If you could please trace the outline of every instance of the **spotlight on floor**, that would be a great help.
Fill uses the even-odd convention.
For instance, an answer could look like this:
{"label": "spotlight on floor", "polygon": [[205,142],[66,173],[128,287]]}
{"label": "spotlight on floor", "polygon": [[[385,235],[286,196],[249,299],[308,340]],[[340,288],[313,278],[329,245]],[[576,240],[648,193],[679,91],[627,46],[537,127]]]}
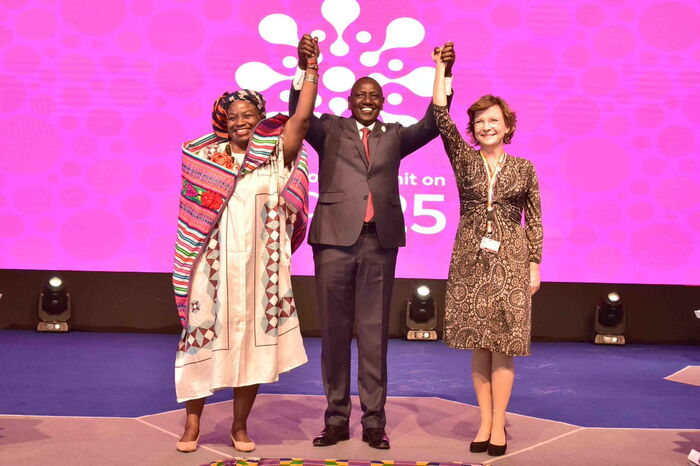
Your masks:
{"label": "spotlight on floor", "polygon": [[37,331],[44,332],[67,332],[69,329],[68,321],[71,317],[71,306],[70,293],[67,293],[65,285],[62,279],[55,276],[50,279],[44,286],[40,294],[38,309],[39,322],[37,326]]}
{"label": "spotlight on floor", "polygon": [[435,329],[437,324],[436,315],[436,305],[430,289],[424,285],[420,285],[414,291],[407,301],[406,310],[406,322],[407,332],[406,336],[408,340],[425,340],[430,341],[437,340],[437,333]]}
{"label": "spotlight on floor", "polygon": [[625,345],[625,340],[624,333],[626,320],[622,300],[620,296],[617,292],[609,292],[597,305],[595,311],[594,329],[596,334],[595,339],[595,344],[602,344]]}

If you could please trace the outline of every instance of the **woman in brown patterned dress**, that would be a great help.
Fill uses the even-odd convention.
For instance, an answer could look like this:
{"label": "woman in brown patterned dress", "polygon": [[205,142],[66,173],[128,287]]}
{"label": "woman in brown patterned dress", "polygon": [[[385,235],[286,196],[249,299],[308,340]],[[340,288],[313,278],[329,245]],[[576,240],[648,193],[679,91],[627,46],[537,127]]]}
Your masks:
{"label": "woman in brown patterned dress", "polygon": [[489,95],[481,97],[468,109],[469,121],[468,131],[472,140],[481,150],[476,150],[462,138],[448,112],[444,88],[445,64],[440,61],[440,48],[436,48],[433,57],[437,65],[433,99],[433,112],[455,175],[460,199],[460,219],[452,255],[447,286],[444,340],[449,347],[472,350],[472,379],[481,414],[480,427],[470,447],[471,452],[486,452],[495,456],[504,454],[506,449],[505,415],[514,379],[513,357],[530,355],[531,313],[531,295],[538,290],[540,283],[539,267],[543,234],[538,181],[531,161],[507,154],[503,146],[511,141],[516,127],[516,117],[503,99]]}

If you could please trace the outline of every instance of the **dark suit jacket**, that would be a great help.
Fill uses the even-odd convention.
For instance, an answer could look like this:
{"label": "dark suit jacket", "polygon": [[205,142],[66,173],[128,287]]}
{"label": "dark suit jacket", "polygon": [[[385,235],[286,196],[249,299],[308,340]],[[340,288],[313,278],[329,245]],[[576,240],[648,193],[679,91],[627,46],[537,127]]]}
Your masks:
{"label": "dark suit jacket", "polygon": [[[399,193],[398,174],[401,159],[423,146],[439,134],[430,106],[420,121],[413,125],[406,127],[396,123],[386,124],[378,120],[369,136],[370,165],[367,160],[355,119],[326,114],[312,118],[306,139],[319,155],[319,198],[314,213],[309,234],[309,244],[349,246],[355,243],[360,235],[364,219],[368,194],[371,190],[374,208],[377,236],[382,248],[393,248],[405,245],[405,228]],[[290,114],[294,113],[299,93],[293,89],[290,98]]]}

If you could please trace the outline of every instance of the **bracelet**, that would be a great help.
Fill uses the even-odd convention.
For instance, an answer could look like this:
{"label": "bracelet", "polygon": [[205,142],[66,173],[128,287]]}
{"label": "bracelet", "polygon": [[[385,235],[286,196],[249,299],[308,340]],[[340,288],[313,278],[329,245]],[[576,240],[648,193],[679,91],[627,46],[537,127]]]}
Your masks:
{"label": "bracelet", "polygon": [[307,64],[307,69],[313,69],[317,70],[319,69],[318,64],[312,63],[314,64],[311,63]]}
{"label": "bracelet", "polygon": [[318,75],[313,75],[307,74],[304,79],[307,81],[315,83],[318,83]]}

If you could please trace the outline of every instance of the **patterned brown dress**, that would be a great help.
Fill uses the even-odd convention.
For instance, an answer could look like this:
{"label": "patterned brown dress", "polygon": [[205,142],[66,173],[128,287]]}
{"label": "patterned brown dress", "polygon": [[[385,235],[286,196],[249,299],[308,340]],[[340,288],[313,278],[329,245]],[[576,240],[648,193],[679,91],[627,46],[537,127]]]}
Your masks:
{"label": "patterned brown dress", "polygon": [[[464,349],[484,349],[512,356],[530,355],[531,320],[531,299],[529,289],[529,262],[540,263],[543,237],[539,188],[534,168],[531,162],[525,159],[507,155],[502,169],[496,181],[494,196],[495,229],[492,238],[502,243],[497,255],[480,249],[480,242],[486,231],[486,217],[488,186],[488,176],[481,155],[463,139],[449,115],[447,107],[433,105],[433,112],[455,175],[460,199],[460,219],[452,254],[447,286],[445,324],[443,340],[450,347]],[[524,211],[525,227],[521,226]]]}

